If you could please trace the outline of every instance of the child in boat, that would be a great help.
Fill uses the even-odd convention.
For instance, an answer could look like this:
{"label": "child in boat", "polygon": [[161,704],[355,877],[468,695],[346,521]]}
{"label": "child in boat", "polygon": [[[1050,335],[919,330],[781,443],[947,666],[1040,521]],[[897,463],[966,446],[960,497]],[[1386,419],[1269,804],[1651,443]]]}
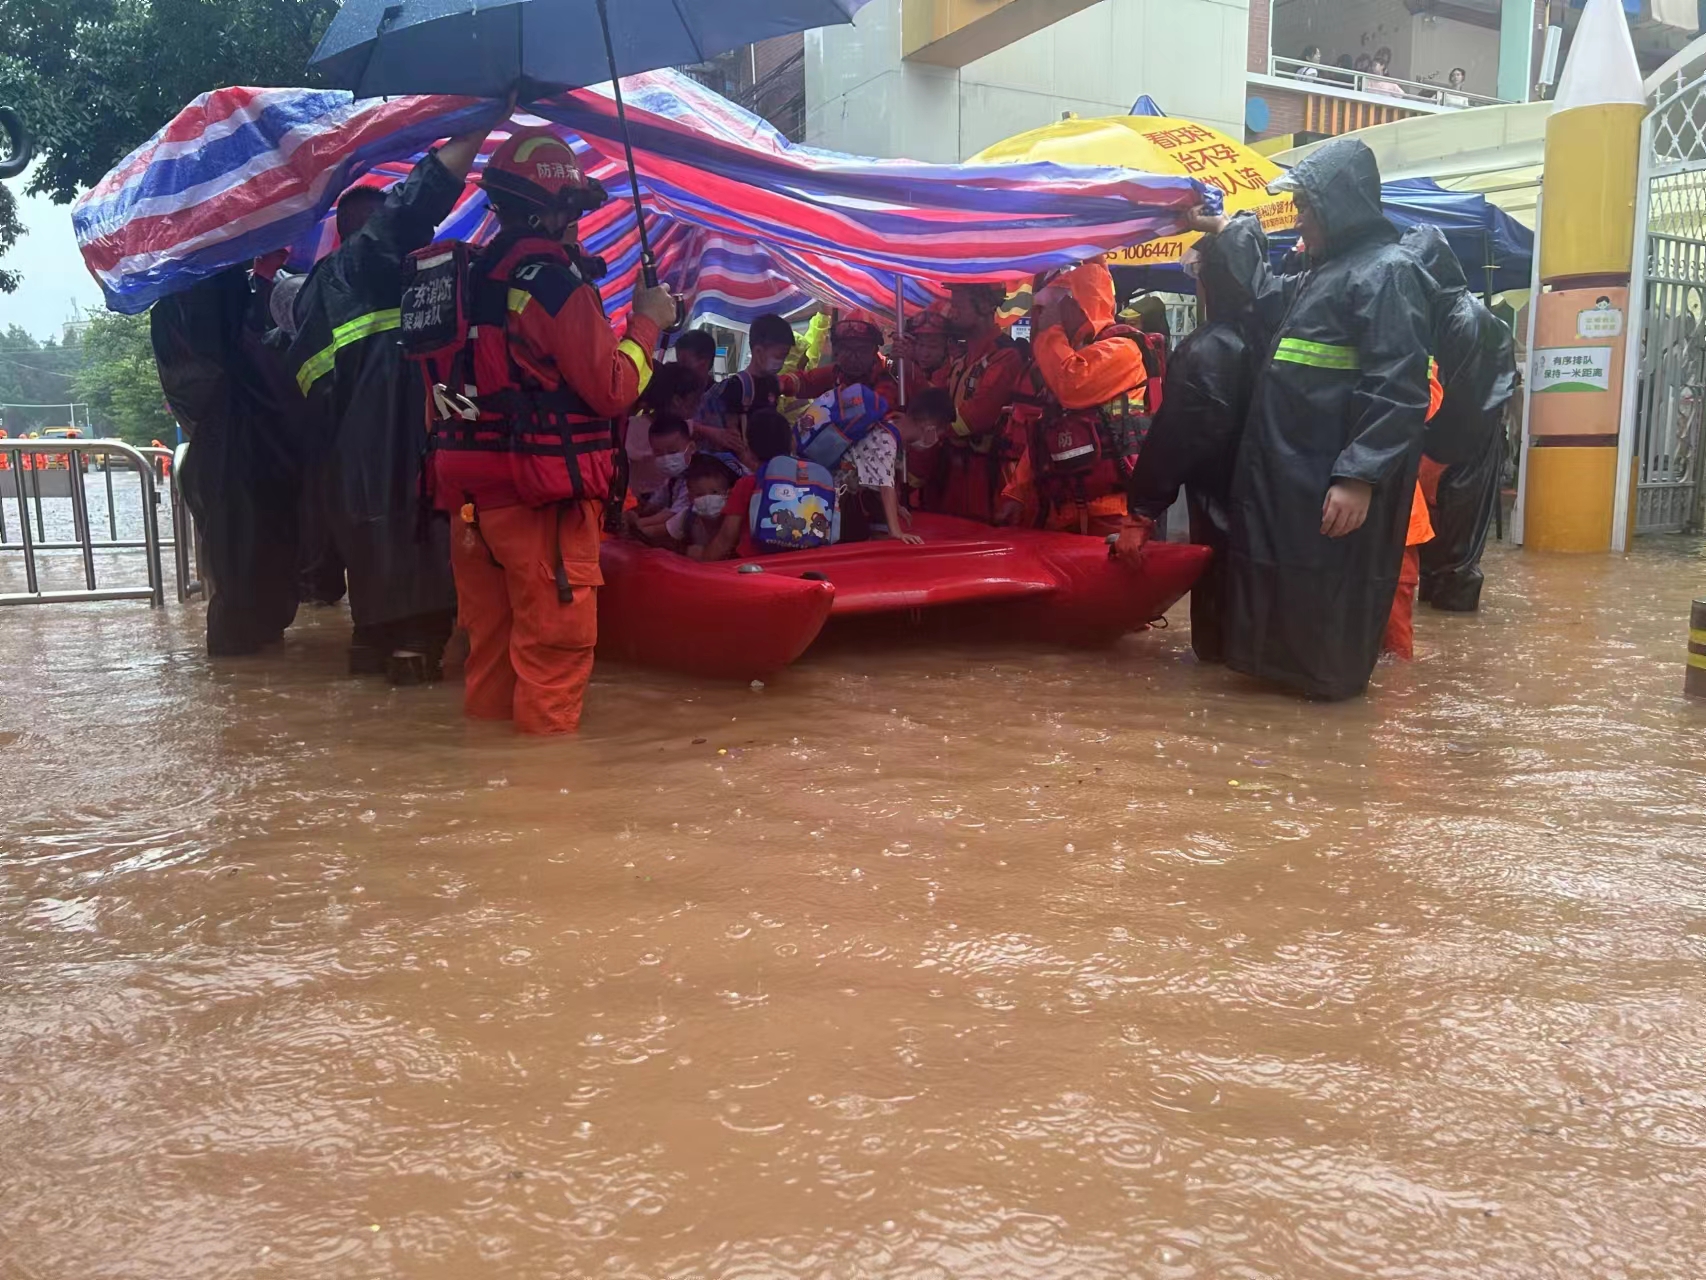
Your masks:
{"label": "child in boat", "polygon": [[[760,478],[774,459],[791,457],[793,434],[787,419],[774,410],[756,410],[748,416],[746,437],[748,448],[757,464],[753,472],[738,479],[729,492],[723,511],[722,525],[705,546],[689,546],[687,553],[697,559],[716,561],[733,557],[748,558],[764,553],[753,538],[752,512]],[[833,487],[829,492],[829,504],[833,504]]]}
{"label": "child in boat", "polygon": [[717,351],[716,339],[709,332],[702,330],[689,330],[678,337],[673,348],[675,363],[691,372],[702,389],[711,384]]}
{"label": "child in boat", "polygon": [[698,550],[700,558],[722,526],[731,490],[737,478],[724,462],[710,454],[699,454],[693,457],[684,477],[690,502],[688,509],[678,517],[672,518],[667,531],[674,542],[690,555]]}
{"label": "child in boat", "polygon": [[952,394],[944,387],[927,387],[915,393],[906,406],[893,415],[884,428],[871,430],[847,450],[837,471],[838,505],[841,515],[840,542],[858,542],[882,535],[915,546],[923,539],[906,531],[897,491],[897,468],[900,449],[932,448],[957,417]]}
{"label": "child in boat", "polygon": [[655,486],[642,492],[639,505],[627,511],[625,522],[630,533],[649,542],[661,544],[679,540],[679,535],[668,532],[673,521],[677,527],[692,503],[686,476],[695,457],[690,425],[677,415],[661,414],[651,421],[647,431],[648,455],[659,480]]}
{"label": "child in boat", "polygon": [[749,330],[750,358],[746,369],[717,385],[706,395],[697,426],[701,440],[716,449],[738,453],[744,449],[747,418],[755,411],[776,409],[780,398],[779,374],[795,345],[794,329],[778,314],[767,314],[754,321]]}
{"label": "child in boat", "polygon": [[666,478],[656,465],[650,441],[650,427],[659,418],[671,418],[690,424],[697,411],[704,385],[687,366],[673,363],[658,365],[641,401],[641,411],[630,418],[624,437],[630,471],[630,492],[644,494],[660,488]]}

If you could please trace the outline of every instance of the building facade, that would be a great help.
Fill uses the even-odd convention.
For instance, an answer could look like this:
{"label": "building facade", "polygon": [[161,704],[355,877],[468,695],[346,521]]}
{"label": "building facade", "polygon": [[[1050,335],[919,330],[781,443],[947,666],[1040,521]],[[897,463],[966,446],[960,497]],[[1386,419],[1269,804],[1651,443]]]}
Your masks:
{"label": "building facade", "polygon": [[[806,33],[803,52],[804,139],[812,145],[858,154],[947,162],[965,159],[993,143],[1063,117],[1125,114],[1147,94],[1168,114],[1193,119],[1249,141],[1282,144],[1422,115],[1546,96],[1548,28],[1556,24],[1559,67],[1579,13],[1558,0],[871,0],[853,24]],[[1642,0],[1630,23],[1643,64],[1657,67],[1698,30],[1697,7],[1681,0]],[[1461,84],[1450,84],[1454,67],[1465,72]],[[1371,65],[1382,54],[1388,61],[1383,73]]]}

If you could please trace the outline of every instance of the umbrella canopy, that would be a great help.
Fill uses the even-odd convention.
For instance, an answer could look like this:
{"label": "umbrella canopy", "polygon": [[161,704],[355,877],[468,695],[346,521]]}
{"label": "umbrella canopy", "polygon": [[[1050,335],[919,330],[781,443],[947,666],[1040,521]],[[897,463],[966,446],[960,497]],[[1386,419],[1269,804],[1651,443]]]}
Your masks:
{"label": "umbrella canopy", "polygon": [[[768,310],[788,311],[812,301],[888,313],[899,281],[911,306],[922,306],[936,296],[936,282],[1018,279],[1179,228],[1187,210],[1219,193],[1182,177],[1056,165],[938,165],[863,159],[793,145],[770,125],[677,72],[654,72],[627,81],[640,179],[663,276],[700,311],[742,321]],[[233,88],[201,96],[78,201],[72,217],[83,258],[114,310],[132,313],[207,276],[276,249],[296,246],[296,265],[307,266],[333,243],[328,214],[338,194],[354,180],[395,181],[432,140],[497,120],[495,104],[463,98],[420,97],[359,101],[337,91]],[[580,90],[533,106],[558,126],[615,196],[623,192],[622,146],[609,88]],[[580,224],[587,246],[610,263],[604,293],[613,313],[622,311],[637,272],[638,228],[631,205],[615,199]],[[492,229],[482,193],[471,187],[441,233],[478,240]]]}
{"label": "umbrella canopy", "polygon": [[[1185,119],[1134,114],[1127,116],[1065,120],[1006,139],[980,152],[971,162],[1032,162],[1044,160],[1077,165],[1115,165],[1152,173],[1177,174],[1195,179],[1222,192],[1226,215],[1256,212],[1269,234],[1295,226],[1296,210],[1291,195],[1269,196],[1265,187],[1284,171],[1266,157],[1210,127]],[[1196,232],[1153,239],[1110,256],[1110,266],[1150,267],[1175,265],[1200,237]]]}
{"label": "umbrella canopy", "polygon": [[[525,99],[611,79],[600,23],[605,5],[596,0],[515,0],[486,5],[474,0],[347,0],[331,23],[309,65],[327,84],[352,90],[360,97],[427,93],[503,97],[518,83]],[[848,22],[867,0],[619,0],[608,6],[609,34],[618,76],[693,63],[776,36]]]}

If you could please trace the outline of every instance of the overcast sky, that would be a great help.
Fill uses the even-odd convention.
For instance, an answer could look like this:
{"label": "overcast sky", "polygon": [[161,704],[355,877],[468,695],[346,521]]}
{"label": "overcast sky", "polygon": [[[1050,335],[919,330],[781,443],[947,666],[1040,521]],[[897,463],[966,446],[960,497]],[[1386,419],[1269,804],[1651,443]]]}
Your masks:
{"label": "overcast sky", "polygon": [[16,322],[41,340],[59,334],[65,321],[72,317],[74,303],[90,310],[103,308],[101,293],[81,261],[71,227],[70,206],[53,204],[48,198],[24,195],[28,174],[7,183],[17,200],[21,219],[28,232],[1,261],[7,269],[19,271],[24,277],[18,290],[11,294],[0,293],[0,332]]}

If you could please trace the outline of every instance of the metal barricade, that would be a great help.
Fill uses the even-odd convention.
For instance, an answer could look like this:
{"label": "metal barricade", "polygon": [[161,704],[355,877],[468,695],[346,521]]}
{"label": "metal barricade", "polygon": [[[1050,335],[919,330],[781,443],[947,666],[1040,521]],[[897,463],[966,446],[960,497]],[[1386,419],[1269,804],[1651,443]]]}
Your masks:
{"label": "metal barricade", "polygon": [[[202,591],[191,520],[175,478],[179,458],[163,447],[139,449],[116,439],[60,440],[0,440],[0,553],[21,552],[26,591],[0,594],[0,605],[138,599],[160,608],[164,603],[163,548],[173,549],[178,600],[183,601]],[[104,587],[98,584],[96,553],[142,551],[145,563],[147,583]],[[84,584],[83,590],[43,590],[38,556],[68,552],[80,554]],[[139,486],[141,537],[120,537],[114,470],[134,476]],[[91,460],[100,464],[107,502],[107,538],[95,539],[87,486]],[[44,501],[59,495],[69,498],[73,540],[49,538]],[[169,465],[173,537],[161,538],[158,513],[159,489]],[[14,502],[18,528],[18,540],[11,540],[4,513],[8,498]],[[55,466],[54,459],[63,459],[63,472]],[[67,493],[57,494],[62,479]]]}

